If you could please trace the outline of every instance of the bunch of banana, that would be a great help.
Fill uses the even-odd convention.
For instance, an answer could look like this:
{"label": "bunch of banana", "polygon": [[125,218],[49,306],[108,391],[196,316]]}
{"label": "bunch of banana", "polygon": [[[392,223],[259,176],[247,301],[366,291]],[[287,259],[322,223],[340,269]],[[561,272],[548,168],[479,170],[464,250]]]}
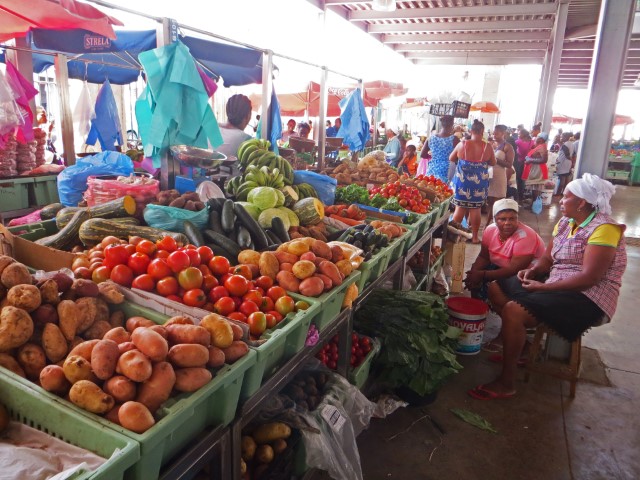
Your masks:
{"label": "bunch of banana", "polygon": [[238,147],[237,156],[241,169],[244,169],[249,163],[249,159],[252,154],[256,154],[256,152],[266,153],[271,145],[269,141],[262,139],[256,139],[252,138],[244,142]]}
{"label": "bunch of banana", "polygon": [[297,193],[300,199],[311,197],[318,198],[318,195],[314,187],[307,183],[301,183],[296,185],[292,185],[293,190]]}
{"label": "bunch of banana", "polygon": [[282,188],[286,185],[284,175],[277,167],[272,169],[266,166],[259,168],[254,165],[249,165],[245,173],[244,178],[245,183],[250,182],[256,183],[259,186],[263,186],[272,187],[278,189]]}
{"label": "bunch of banana", "polygon": [[239,166],[241,170],[246,171],[248,167],[252,165],[259,168],[266,167],[270,170],[277,169],[283,173],[285,185],[289,185],[293,184],[294,174],[293,168],[289,162],[282,157],[269,150],[270,144],[267,140],[250,139],[241,144],[238,151]]}

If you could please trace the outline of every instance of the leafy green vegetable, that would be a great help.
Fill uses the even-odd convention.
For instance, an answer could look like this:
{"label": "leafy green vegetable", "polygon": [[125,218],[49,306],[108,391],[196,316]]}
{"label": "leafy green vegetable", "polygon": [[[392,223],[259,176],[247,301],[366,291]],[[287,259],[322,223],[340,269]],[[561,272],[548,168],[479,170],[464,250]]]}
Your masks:
{"label": "leafy green vegetable", "polygon": [[352,184],[345,187],[337,187],[335,195],[335,204],[345,204],[349,205],[355,203],[368,205],[369,199],[369,194],[367,188],[354,184]]}
{"label": "leafy green vegetable", "polygon": [[430,293],[411,291],[375,290],[365,304],[356,314],[354,325],[359,332],[372,336],[377,336],[383,338],[383,348],[377,360],[381,366],[381,381],[389,383],[391,387],[408,386],[418,394],[423,396],[439,389],[451,374],[457,373],[462,367],[457,361],[455,351],[457,344],[457,334],[449,328],[448,322],[449,318],[445,304],[439,296]]}
{"label": "leafy green vegetable", "polygon": [[387,199],[380,194],[376,194],[369,200],[369,204],[373,207],[378,208],[382,208],[387,203]]}
{"label": "leafy green vegetable", "polygon": [[481,416],[475,413],[465,409],[451,409],[449,410],[462,420],[480,429],[488,431],[495,434],[499,432],[492,426],[493,425]]}

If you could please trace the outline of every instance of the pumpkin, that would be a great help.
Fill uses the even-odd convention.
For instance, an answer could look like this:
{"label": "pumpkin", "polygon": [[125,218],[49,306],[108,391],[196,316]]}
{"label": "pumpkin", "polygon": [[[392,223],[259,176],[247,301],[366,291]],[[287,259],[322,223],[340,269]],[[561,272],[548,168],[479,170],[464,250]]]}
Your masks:
{"label": "pumpkin", "polygon": [[292,209],[299,219],[301,225],[305,226],[310,225],[314,225],[322,221],[324,217],[324,206],[321,201],[316,198],[310,197],[298,201],[294,204]]}

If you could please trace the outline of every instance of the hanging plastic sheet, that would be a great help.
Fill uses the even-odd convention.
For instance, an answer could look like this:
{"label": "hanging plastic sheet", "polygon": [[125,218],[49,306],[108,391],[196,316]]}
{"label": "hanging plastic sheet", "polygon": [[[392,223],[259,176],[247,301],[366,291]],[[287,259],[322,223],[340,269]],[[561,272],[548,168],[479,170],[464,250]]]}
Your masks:
{"label": "hanging plastic sheet", "polygon": [[6,75],[7,81],[14,94],[16,103],[19,109],[24,122],[18,129],[16,136],[18,142],[25,143],[34,140],[33,127],[33,113],[28,102],[37,95],[38,91],[33,86],[32,82],[27,81],[18,71],[11,62],[6,62]]}
{"label": "hanging plastic sheet", "polygon": [[84,82],[81,93],[73,113],[73,121],[81,136],[85,137],[90,133],[92,121],[96,118],[96,115],[92,101],[89,88],[87,82]]}
{"label": "hanging plastic sheet", "polygon": [[[279,150],[277,144],[282,135],[282,122],[279,102],[274,88],[272,91],[271,102],[269,109],[268,138],[271,144],[271,150],[277,155],[279,154]],[[261,138],[262,125],[264,124],[260,120],[256,134],[256,138]]]}
{"label": "hanging plastic sheet", "polygon": [[342,137],[344,144],[348,145],[352,151],[358,151],[363,150],[370,136],[369,130],[370,126],[364,104],[362,100],[362,95],[361,91],[358,87],[346,97],[342,99],[339,103],[342,112],[340,116],[342,123],[336,137]]}
{"label": "hanging plastic sheet", "polygon": [[109,80],[105,81],[98,94],[95,107],[95,117],[91,121],[91,128],[88,136],[86,140],[86,145],[94,145],[98,140],[103,151],[116,151],[116,144],[123,145],[119,114],[112,89]]}

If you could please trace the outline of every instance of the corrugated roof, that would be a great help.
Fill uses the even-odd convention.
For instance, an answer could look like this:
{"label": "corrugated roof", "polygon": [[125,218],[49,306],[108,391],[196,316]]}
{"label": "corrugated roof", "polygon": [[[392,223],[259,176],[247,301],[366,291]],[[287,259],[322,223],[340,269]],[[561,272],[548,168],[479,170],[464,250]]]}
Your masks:
{"label": "corrugated roof", "polygon": [[[396,10],[391,12],[373,11],[371,2],[340,0],[307,0],[319,8],[332,10],[408,59],[418,65],[448,64],[479,65],[542,64],[551,39],[558,4],[558,0],[454,0],[396,1]],[[601,0],[570,0],[558,83],[558,87],[587,87]],[[622,87],[632,89],[640,74],[640,36],[635,36],[631,41]]]}

